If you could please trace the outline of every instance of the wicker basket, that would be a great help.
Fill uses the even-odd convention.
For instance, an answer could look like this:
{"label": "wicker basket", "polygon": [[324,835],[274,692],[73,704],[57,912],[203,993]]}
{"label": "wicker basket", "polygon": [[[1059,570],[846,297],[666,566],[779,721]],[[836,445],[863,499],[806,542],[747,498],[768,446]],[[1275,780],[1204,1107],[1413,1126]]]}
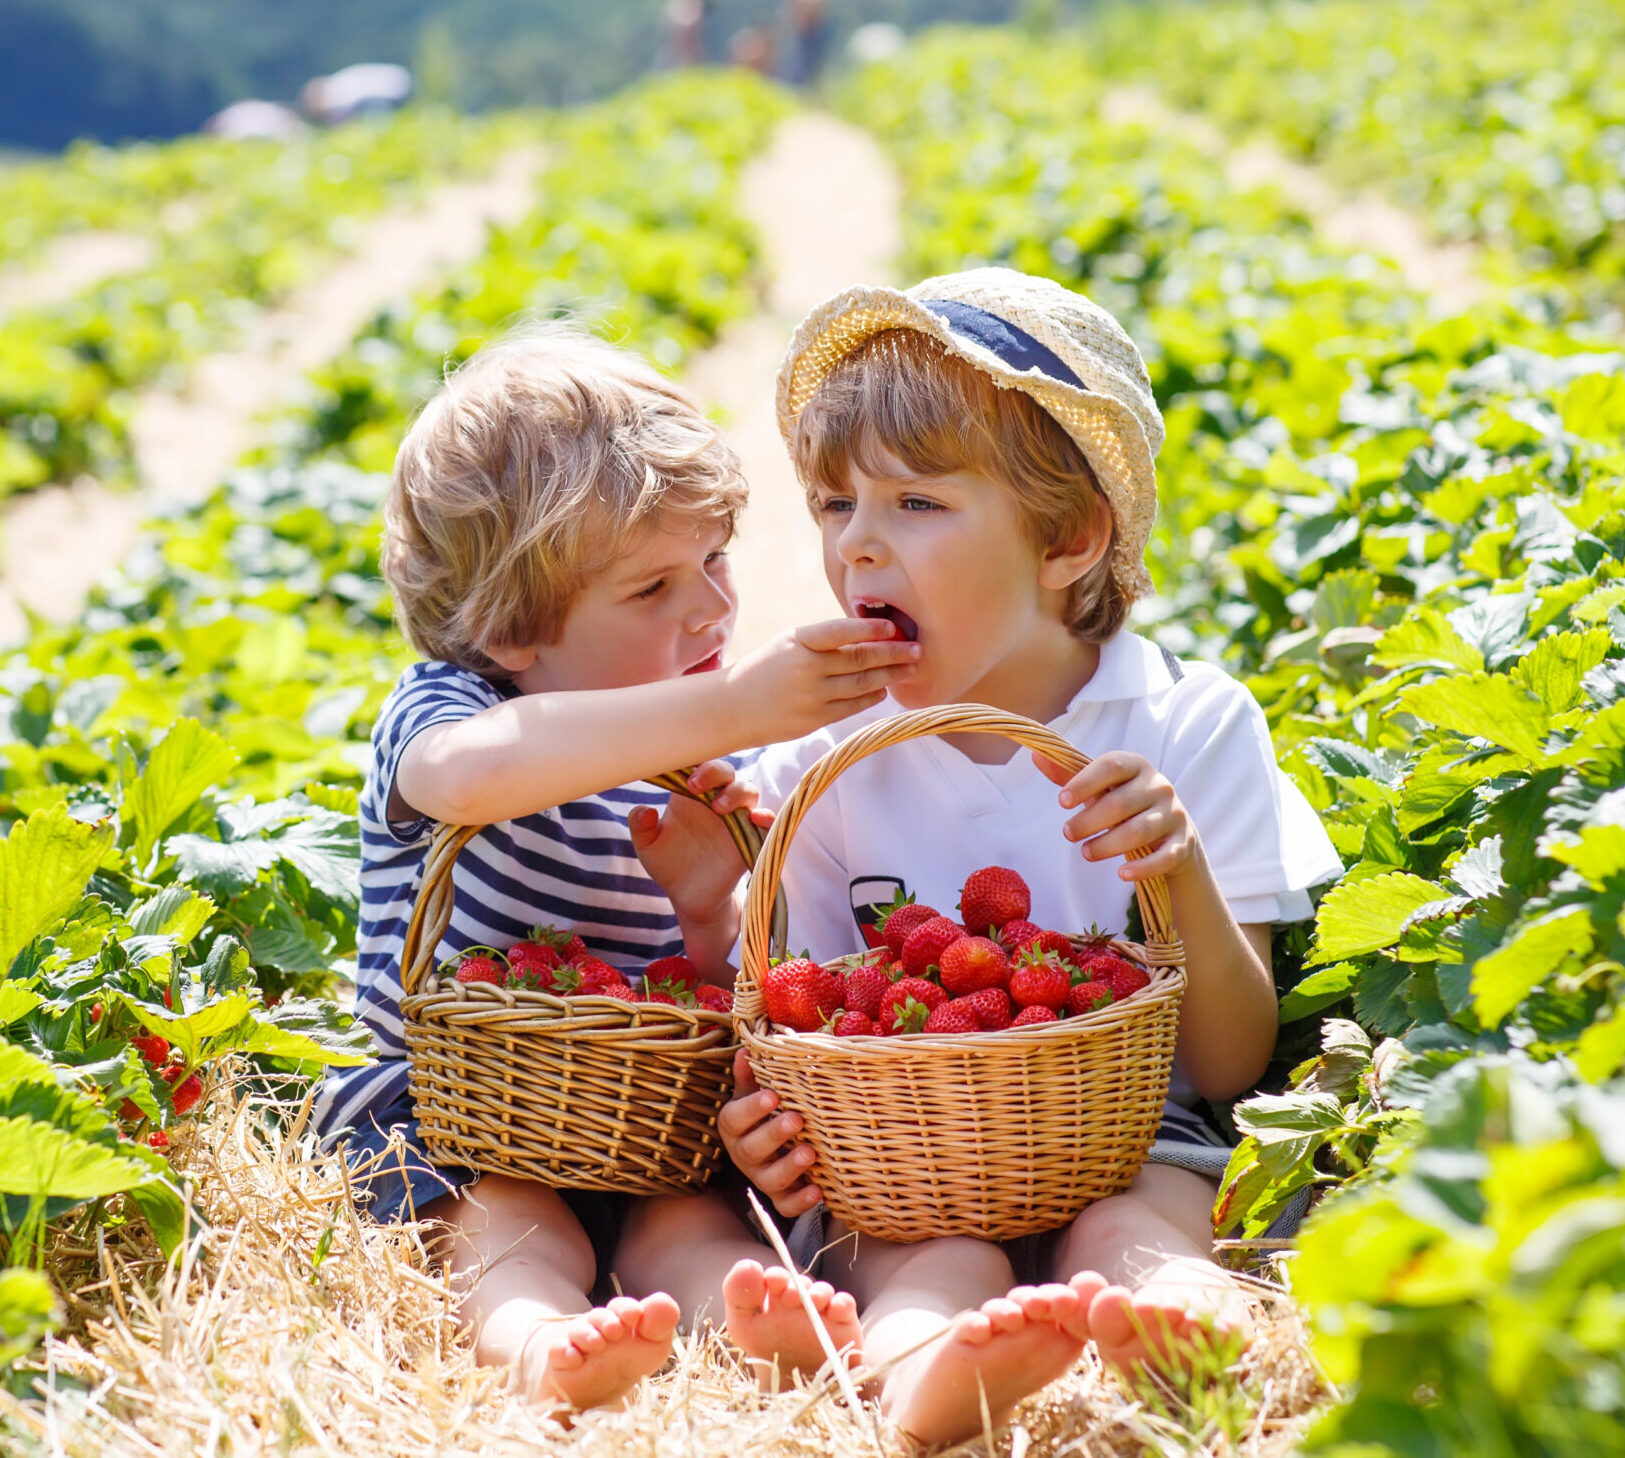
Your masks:
{"label": "wicker basket", "polygon": [[921,736],[969,732],[1000,733],[1076,772],[1089,760],[1053,732],[1025,718],[978,705],[956,705],[896,715],[858,732],[813,765],[782,808],[762,849],[746,903],[743,955],[733,1011],[757,1079],[804,1119],[803,1136],[819,1155],[815,1176],[831,1212],[861,1232],[902,1243],[955,1234],[1002,1240],[1063,1225],[1091,1202],[1125,1189],[1137,1174],[1157,1130],[1166,1095],[1184,979],[1182,949],[1174,935],[1166,885],[1159,877],[1136,886],[1148,943],[1120,948],[1149,968],[1152,984],[1132,997],[1096,1011],[1029,1028],[940,1036],[838,1038],[824,1033],[773,1032],[765,1016],[760,983],[770,955],[784,953],[783,917],[772,914],[789,846],[806,812],[844,770],[876,751]]}
{"label": "wicker basket", "polygon": [[[540,991],[461,983],[437,971],[436,954],[454,909],[453,870],[457,856],[480,828],[441,826],[433,837],[402,955],[403,1002],[410,1085],[425,1150],[433,1161],[532,1179],[555,1187],[659,1194],[699,1188],[716,1172],[722,1153],[716,1130],[717,1113],[732,1090],[733,1024],[728,1013],[596,996],[562,997]],[[726,820],[748,866],[761,846],[761,833],[741,811]],[[685,776],[675,771],[651,782],[688,795]]]}

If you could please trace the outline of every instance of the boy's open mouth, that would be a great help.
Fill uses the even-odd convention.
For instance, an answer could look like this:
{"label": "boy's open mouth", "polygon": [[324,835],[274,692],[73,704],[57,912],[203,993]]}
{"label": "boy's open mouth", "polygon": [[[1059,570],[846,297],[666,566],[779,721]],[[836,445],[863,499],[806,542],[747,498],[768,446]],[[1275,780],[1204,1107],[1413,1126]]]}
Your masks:
{"label": "boy's open mouth", "polygon": [[901,637],[910,642],[917,641],[919,634],[918,625],[912,617],[892,605],[880,602],[860,602],[856,605],[858,616],[864,618],[883,618],[892,622],[897,628]]}
{"label": "boy's open mouth", "polygon": [[684,676],[713,671],[720,669],[722,662],[722,654],[720,649],[708,657],[684,671]]}

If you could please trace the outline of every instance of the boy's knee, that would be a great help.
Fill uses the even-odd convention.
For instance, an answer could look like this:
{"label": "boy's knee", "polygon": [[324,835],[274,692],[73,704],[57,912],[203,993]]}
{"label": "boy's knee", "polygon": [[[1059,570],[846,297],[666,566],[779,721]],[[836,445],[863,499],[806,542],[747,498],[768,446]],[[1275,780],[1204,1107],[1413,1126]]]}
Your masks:
{"label": "boy's knee", "polygon": [[1014,1273],[1009,1257],[998,1245],[971,1237],[942,1237],[912,1246],[901,1268],[911,1273],[919,1269],[950,1270],[976,1284],[1007,1289],[1014,1284]]}
{"label": "boy's knee", "polygon": [[1148,1218],[1155,1214],[1154,1206],[1142,1195],[1131,1190],[1120,1194],[1106,1197],[1085,1208],[1064,1231],[1061,1239],[1062,1257],[1086,1253],[1104,1246],[1121,1244],[1132,1239],[1136,1231],[1144,1229]]}

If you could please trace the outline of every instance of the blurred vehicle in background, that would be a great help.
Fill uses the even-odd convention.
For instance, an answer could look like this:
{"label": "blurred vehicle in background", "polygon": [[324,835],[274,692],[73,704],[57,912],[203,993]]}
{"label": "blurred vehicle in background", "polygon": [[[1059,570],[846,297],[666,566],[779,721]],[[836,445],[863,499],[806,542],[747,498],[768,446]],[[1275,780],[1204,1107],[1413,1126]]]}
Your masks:
{"label": "blurred vehicle in background", "polygon": [[391,112],[411,97],[413,88],[412,75],[405,66],[386,63],[359,63],[342,68],[330,75],[313,78],[300,90],[299,105],[308,118],[325,125],[335,125],[362,115]]}
{"label": "blurred vehicle in background", "polygon": [[282,104],[261,99],[246,99],[227,106],[210,117],[201,128],[205,134],[231,139],[254,138],[288,140],[307,130],[306,122],[293,110]]}

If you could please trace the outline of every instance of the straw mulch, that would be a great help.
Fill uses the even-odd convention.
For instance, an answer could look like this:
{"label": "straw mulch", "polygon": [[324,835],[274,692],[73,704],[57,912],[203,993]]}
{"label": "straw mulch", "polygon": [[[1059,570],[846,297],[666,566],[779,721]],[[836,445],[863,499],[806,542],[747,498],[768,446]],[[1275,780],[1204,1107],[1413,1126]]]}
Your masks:
{"label": "straw mulch", "polygon": [[[58,1231],[47,1269],[69,1303],[64,1327],[36,1355],[36,1396],[22,1402],[0,1391],[0,1451],[80,1455],[260,1453],[357,1455],[559,1453],[576,1457],[750,1453],[753,1458],[905,1453],[872,1407],[856,1415],[830,1381],[772,1396],[759,1395],[725,1342],[711,1333],[685,1337],[670,1364],[619,1410],[587,1413],[570,1428],[505,1393],[502,1372],[476,1367],[455,1320],[455,1298],[426,1257],[424,1229],[358,1220],[342,1164],[316,1152],[299,1110],[236,1086],[214,1089],[204,1118],[177,1138],[172,1161],[189,1182],[199,1230],[170,1265],[137,1224],[74,1237],[71,1222]],[[1288,1452],[1327,1392],[1305,1352],[1301,1322],[1289,1303],[1260,1286],[1260,1336],[1240,1365],[1189,1400],[1143,1387],[1131,1394],[1088,1353],[1073,1373],[1023,1405],[1012,1427],[956,1451],[1027,1458],[1163,1453],[1273,1457]]]}

